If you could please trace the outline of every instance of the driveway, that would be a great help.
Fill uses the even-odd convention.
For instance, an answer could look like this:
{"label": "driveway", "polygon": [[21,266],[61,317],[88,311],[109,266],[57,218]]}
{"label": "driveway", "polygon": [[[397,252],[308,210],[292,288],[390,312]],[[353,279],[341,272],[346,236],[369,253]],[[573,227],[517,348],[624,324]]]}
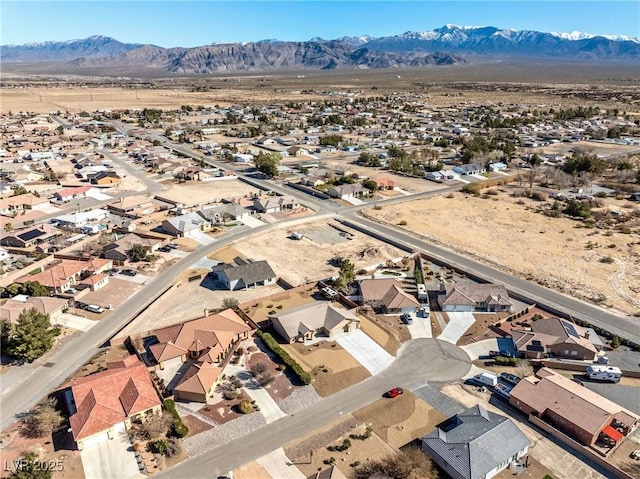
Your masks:
{"label": "driveway", "polygon": [[260,227],[258,226],[263,226],[265,223],[256,218],[252,216],[247,216],[239,220],[239,222],[251,228]]}
{"label": "driveway", "polygon": [[269,394],[255,379],[252,378],[246,381],[244,389],[249,396],[254,400],[260,409],[260,413],[264,416],[267,424],[269,424],[287,415],[282,411],[274,400]]}
{"label": "driveway", "polygon": [[263,466],[272,478],[283,479],[306,479],[304,475],[289,459],[285,454],[283,448],[280,448],[256,460],[259,464]]}
{"label": "driveway", "polygon": [[471,360],[475,360],[482,356],[488,356],[490,350],[499,350],[497,338],[490,338],[466,345],[461,347],[469,356]]}
{"label": "driveway", "polygon": [[420,315],[414,313],[410,313],[413,320],[412,324],[406,326],[409,331],[412,339],[423,338],[432,338],[431,322],[430,318],[424,318]]}
{"label": "driveway", "polygon": [[214,243],[216,240],[205,233],[199,230],[195,230],[195,231],[190,232],[189,237],[195,241],[196,241],[202,245],[208,245]]}
{"label": "driveway", "polygon": [[83,317],[68,313],[61,313],[55,320],[55,324],[64,326],[68,328],[74,329],[85,332],[87,331],[97,324],[97,322]]}
{"label": "driveway", "polygon": [[386,368],[394,361],[394,357],[392,356],[372,339],[360,330],[338,336],[336,337],[336,341],[364,367],[374,376]]}
{"label": "driveway", "polygon": [[449,321],[443,332],[441,334],[438,339],[455,344],[463,335],[475,322],[475,318],[471,312],[447,312],[447,314]]}
{"label": "driveway", "polygon": [[88,447],[80,452],[84,473],[85,479],[123,479],[146,478],[139,470],[137,461],[131,444],[126,433],[116,434],[114,438]]}

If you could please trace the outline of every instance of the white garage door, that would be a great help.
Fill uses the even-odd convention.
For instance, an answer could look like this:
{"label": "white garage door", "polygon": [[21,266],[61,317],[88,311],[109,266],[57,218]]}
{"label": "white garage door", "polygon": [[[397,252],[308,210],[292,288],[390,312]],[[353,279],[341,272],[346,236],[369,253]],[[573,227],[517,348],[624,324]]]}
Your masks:
{"label": "white garage door", "polygon": [[82,444],[84,449],[86,449],[99,443],[109,440],[109,437],[107,431],[100,433],[89,437],[82,440]]}

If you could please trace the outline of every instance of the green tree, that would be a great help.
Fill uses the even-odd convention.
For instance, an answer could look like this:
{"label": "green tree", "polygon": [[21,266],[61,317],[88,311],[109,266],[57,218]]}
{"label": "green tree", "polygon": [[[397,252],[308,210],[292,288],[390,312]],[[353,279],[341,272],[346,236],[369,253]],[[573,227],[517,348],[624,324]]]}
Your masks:
{"label": "green tree", "polygon": [[222,308],[227,309],[231,309],[235,310],[238,309],[239,305],[239,301],[235,298],[231,297],[228,297],[223,299],[222,304]]}
{"label": "green tree", "polygon": [[339,289],[343,289],[355,280],[355,266],[352,262],[347,259],[342,259],[340,266],[339,276],[335,281],[334,286]]}
{"label": "green tree", "polygon": [[603,172],[606,167],[606,162],[595,155],[586,151],[575,150],[571,157],[567,159],[562,169],[567,173],[575,175],[585,172],[598,174]]}
{"label": "green tree", "polygon": [[282,158],[281,154],[275,152],[270,153],[261,153],[254,159],[254,163],[258,171],[259,171],[267,176],[272,177],[277,176],[278,172],[277,168]]}
{"label": "green tree", "polygon": [[34,308],[20,312],[17,323],[13,326],[7,342],[6,354],[16,358],[31,361],[41,356],[52,347],[54,338],[59,334],[59,330],[51,327],[49,315],[42,314]]}
{"label": "green tree", "polygon": [[319,138],[319,144],[325,146],[332,146],[337,147],[343,143],[343,139],[342,135],[327,135]]}
{"label": "green tree", "polygon": [[362,182],[363,187],[367,188],[368,189],[373,192],[377,191],[378,187],[377,182],[371,179],[367,179]]}
{"label": "green tree", "polygon": [[19,466],[13,471],[9,477],[11,479],[52,479],[52,470],[41,466],[42,462],[34,452],[29,452],[17,460],[16,464]]}
{"label": "green tree", "polygon": [[131,261],[135,262],[142,261],[146,260],[147,256],[148,256],[149,248],[141,244],[136,243],[132,245],[132,248],[127,252],[127,256],[129,257]]}
{"label": "green tree", "polygon": [[614,349],[616,349],[620,347],[620,340],[618,335],[613,335],[612,339],[610,341],[610,346]]}
{"label": "green tree", "polygon": [[49,289],[45,286],[36,281],[27,281],[19,286],[19,294],[23,294],[29,296],[50,296]]}
{"label": "green tree", "polygon": [[588,203],[579,201],[572,198],[568,200],[563,211],[566,214],[573,217],[580,217],[586,219],[592,216],[590,207]]}
{"label": "green tree", "polygon": [[17,186],[13,191],[12,196],[18,196],[29,193],[28,192],[28,190],[24,187],[20,185],[21,186]]}
{"label": "green tree", "polygon": [[11,322],[7,319],[2,319],[0,322],[0,349],[5,350],[8,345],[9,340],[11,332]]}

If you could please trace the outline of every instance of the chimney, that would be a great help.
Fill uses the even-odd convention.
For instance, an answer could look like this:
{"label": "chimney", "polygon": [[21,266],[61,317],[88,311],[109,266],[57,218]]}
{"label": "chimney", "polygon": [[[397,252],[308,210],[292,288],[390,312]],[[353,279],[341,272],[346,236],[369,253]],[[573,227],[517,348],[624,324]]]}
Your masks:
{"label": "chimney", "polygon": [[589,339],[590,335],[589,331],[585,331],[584,333],[584,337],[585,339]]}

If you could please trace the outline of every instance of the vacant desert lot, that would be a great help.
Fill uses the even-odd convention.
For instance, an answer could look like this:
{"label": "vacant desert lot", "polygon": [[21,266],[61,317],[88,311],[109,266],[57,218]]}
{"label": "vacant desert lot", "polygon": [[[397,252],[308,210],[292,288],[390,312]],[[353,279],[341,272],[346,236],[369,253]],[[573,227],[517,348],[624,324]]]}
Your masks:
{"label": "vacant desert lot", "polygon": [[[631,314],[640,312],[640,246],[637,235],[615,232],[608,236],[596,229],[577,228],[581,223],[565,218],[550,218],[534,211],[539,203],[524,199],[524,204],[518,204],[519,198],[512,198],[505,192],[487,199],[457,193],[451,198],[440,196],[399,205],[385,206],[380,210],[367,209],[367,216],[395,225],[404,220],[408,223],[404,228],[458,251],[466,253],[519,276],[535,280],[552,288],[585,299],[593,299],[603,294],[606,298],[604,304]],[[610,255],[615,261],[609,265],[600,261]],[[621,209],[625,202],[619,201]]]}
{"label": "vacant desert lot", "polygon": [[329,264],[329,260],[335,256],[341,256],[354,262],[356,269],[382,263],[389,259],[402,257],[406,254],[400,250],[353,231],[353,239],[347,240],[337,235],[337,232],[327,225],[324,220],[305,224],[296,230],[305,234],[310,233],[316,241],[305,237],[298,241],[287,239],[293,229],[285,228],[276,229],[260,235],[250,237],[233,246],[245,256],[257,260],[267,259],[277,275],[295,286],[311,281],[325,278],[338,274],[338,268]]}
{"label": "vacant desert lot", "polygon": [[159,194],[162,198],[166,198],[186,206],[192,206],[218,202],[224,199],[230,200],[245,196],[251,193],[256,193],[258,190],[245,183],[235,179],[221,180],[206,182],[193,182],[181,184],[169,183],[163,184],[168,190]]}

